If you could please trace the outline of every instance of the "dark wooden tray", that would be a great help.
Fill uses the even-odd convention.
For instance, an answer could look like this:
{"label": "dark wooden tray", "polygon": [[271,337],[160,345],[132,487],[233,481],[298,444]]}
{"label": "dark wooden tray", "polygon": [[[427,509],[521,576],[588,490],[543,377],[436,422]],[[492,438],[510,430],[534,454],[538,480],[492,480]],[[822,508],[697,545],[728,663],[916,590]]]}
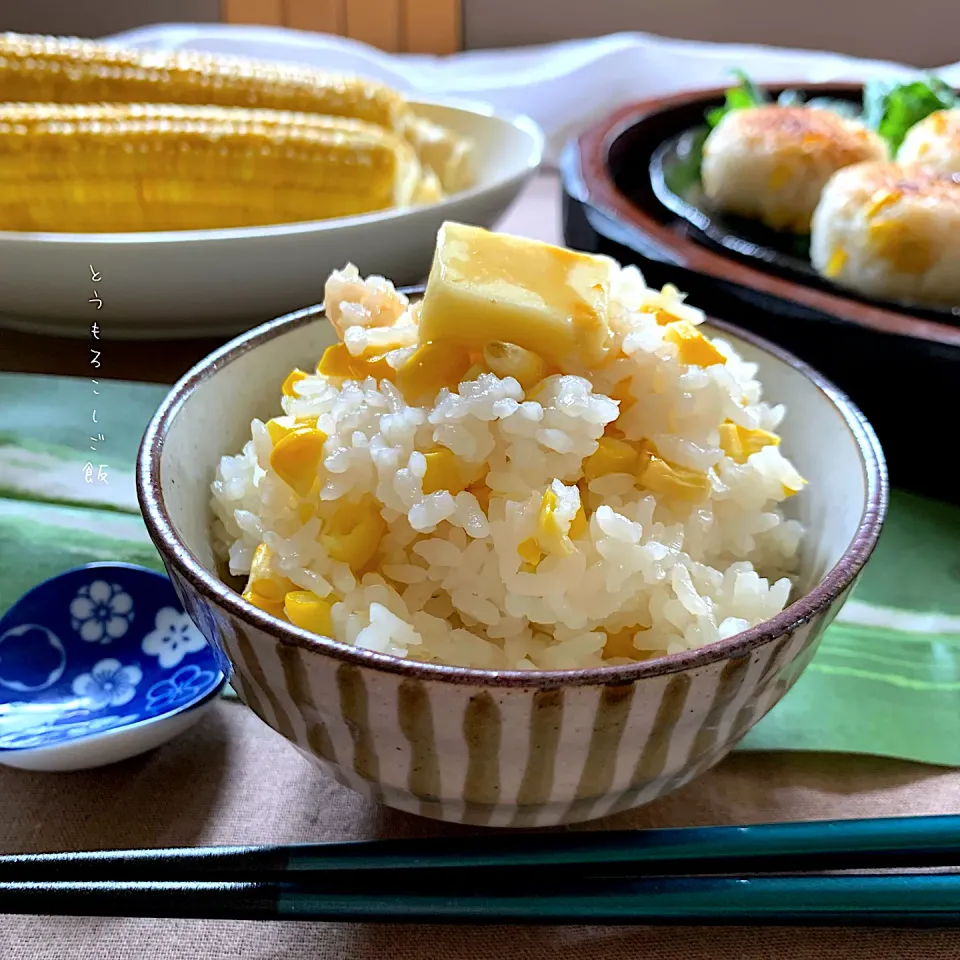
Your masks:
{"label": "dark wooden tray", "polygon": [[[935,443],[943,444],[944,427],[960,404],[960,324],[945,323],[863,302],[810,286],[707,246],[692,236],[687,225],[658,201],[650,184],[650,156],[665,140],[701,122],[705,109],[723,102],[722,88],[627,105],[604,119],[566,146],[561,162],[565,243],[580,250],[608,254],[621,262],[637,264],[651,284],[674,283],[708,313],[751,330],[789,349],[818,369],[848,393],[873,423],[887,454],[893,484],[960,503],[960,485],[953,480]],[[852,84],[783,84],[816,96],[851,97],[860,87]]]}

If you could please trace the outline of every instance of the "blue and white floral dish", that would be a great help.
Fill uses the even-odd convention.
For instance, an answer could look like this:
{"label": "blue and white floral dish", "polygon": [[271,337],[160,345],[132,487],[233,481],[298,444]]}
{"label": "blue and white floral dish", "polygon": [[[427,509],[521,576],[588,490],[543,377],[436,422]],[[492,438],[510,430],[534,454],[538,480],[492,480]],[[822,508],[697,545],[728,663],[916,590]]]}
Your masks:
{"label": "blue and white floral dish", "polygon": [[103,766],[147,752],[178,735],[196,723],[213,704],[227,682],[208,643],[184,611],[167,577],[146,568],[122,563],[92,563],[51,578],[27,593],[0,619],[0,764],[36,771],[67,771]]}

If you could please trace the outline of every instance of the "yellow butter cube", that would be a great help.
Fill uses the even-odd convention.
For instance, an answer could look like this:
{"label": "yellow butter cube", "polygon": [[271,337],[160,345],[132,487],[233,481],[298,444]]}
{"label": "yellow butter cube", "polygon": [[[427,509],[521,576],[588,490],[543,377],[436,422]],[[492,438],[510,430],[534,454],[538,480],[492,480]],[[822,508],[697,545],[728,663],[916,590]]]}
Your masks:
{"label": "yellow butter cube", "polygon": [[333,625],[331,615],[331,604],[311,591],[305,590],[293,590],[286,594],[283,601],[283,610],[290,622],[301,628],[323,636],[332,636]]}
{"label": "yellow butter cube", "polygon": [[726,455],[730,457],[739,464],[745,463],[750,456],[769,445],[779,445],[780,439],[777,435],[761,429],[748,429],[728,421],[719,426],[720,445]]}
{"label": "yellow butter cube", "polygon": [[609,332],[607,317],[613,268],[611,261],[528,239],[498,234],[476,227],[446,221],[440,229],[434,259],[421,309],[419,338],[421,342],[455,342],[476,350],[496,341],[515,344],[540,355],[560,368],[573,357],[588,365],[602,360]]}
{"label": "yellow butter cube", "polygon": [[326,434],[315,427],[303,426],[296,427],[281,438],[274,447],[270,457],[270,465],[277,475],[301,497],[308,496],[318,478],[320,466],[323,458],[323,446],[327,438]]}
{"label": "yellow butter cube", "polygon": [[677,320],[666,325],[664,339],[678,347],[681,362],[688,365],[695,365],[705,367],[726,362],[726,358],[691,322],[684,320]]}

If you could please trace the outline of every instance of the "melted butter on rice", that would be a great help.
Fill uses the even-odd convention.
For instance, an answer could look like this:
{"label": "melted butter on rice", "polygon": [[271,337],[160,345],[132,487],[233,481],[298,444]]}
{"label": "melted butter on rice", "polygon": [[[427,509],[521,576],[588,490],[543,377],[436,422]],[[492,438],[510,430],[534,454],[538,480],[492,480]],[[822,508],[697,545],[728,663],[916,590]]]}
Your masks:
{"label": "melted butter on rice", "polygon": [[[802,530],[779,506],[805,483],[782,453],[776,431],[786,411],[762,401],[755,365],[743,361],[730,344],[699,331],[703,317],[673,286],[651,291],[638,271],[601,258],[449,224],[441,231],[435,264],[423,303],[411,304],[383,277],[362,278],[351,264],[330,276],[326,288],[327,313],[341,341],[319,359],[317,372],[294,371],[278,389],[278,415],[266,424],[255,420],[242,453],[223,458],[212,486],[215,544],[234,574],[248,576],[244,598],[274,616],[368,649],[411,659],[489,669],[570,669],[636,661],[717,641],[776,614],[787,604]],[[578,328],[571,319],[570,291],[537,284],[535,267],[552,259],[577,276],[578,295],[595,314]],[[474,237],[485,264],[478,288],[462,268],[452,279],[443,269],[452,236],[461,263]],[[484,297],[484,289],[512,289],[521,281],[531,286],[520,300]],[[579,282],[587,275],[606,287],[592,293]]]}

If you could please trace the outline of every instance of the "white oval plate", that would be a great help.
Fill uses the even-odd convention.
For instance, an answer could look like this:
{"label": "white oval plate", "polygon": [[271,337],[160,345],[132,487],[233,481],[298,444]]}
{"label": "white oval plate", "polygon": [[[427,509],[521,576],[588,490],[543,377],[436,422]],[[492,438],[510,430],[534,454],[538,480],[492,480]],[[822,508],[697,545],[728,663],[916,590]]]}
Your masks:
{"label": "white oval plate", "polygon": [[[527,116],[500,117],[483,104],[456,105],[413,101],[415,112],[475,140],[475,187],[432,205],[347,218],[258,227],[154,233],[74,234],[0,232],[0,326],[28,332],[77,337],[88,337],[90,325],[96,318],[106,339],[172,339],[235,334],[273,317],[321,301],[328,272],[353,261],[363,274],[380,273],[402,286],[422,281],[428,273],[439,227],[447,219],[489,227],[496,223],[540,164],[544,135]],[[95,291],[103,306],[92,303]]]}

